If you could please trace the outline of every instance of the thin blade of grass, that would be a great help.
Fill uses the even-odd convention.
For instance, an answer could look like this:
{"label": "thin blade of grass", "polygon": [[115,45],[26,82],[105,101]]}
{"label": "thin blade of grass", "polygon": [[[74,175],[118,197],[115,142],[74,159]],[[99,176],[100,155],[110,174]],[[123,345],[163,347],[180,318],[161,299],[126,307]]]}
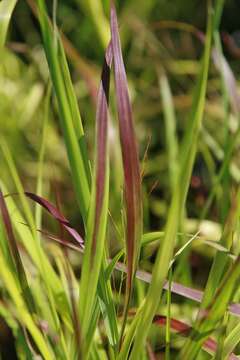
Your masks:
{"label": "thin blade of grass", "polygon": [[133,281],[138,262],[141,238],[142,234],[142,214],[141,191],[141,178],[137,147],[133,124],[133,120],[126,75],[124,64],[122,56],[116,11],[113,2],[111,8],[111,26],[112,46],[114,66],[115,88],[118,115],[122,156],[124,175],[124,191],[126,207],[126,238],[127,260],[127,279],[125,303],[124,317],[122,329],[123,334],[126,321],[127,311],[132,293]]}
{"label": "thin blade of grass", "polygon": [[[43,117],[42,132],[40,148],[39,152],[38,165],[37,177],[36,194],[40,196],[42,196],[43,188],[43,169],[44,163],[45,147],[47,132],[47,128],[49,112],[49,107],[51,90],[51,86],[49,85],[48,84],[46,96],[44,104],[44,112]],[[36,226],[37,228],[41,228],[42,218],[42,208],[36,204],[35,213],[35,220]]]}
{"label": "thin blade of grass", "polygon": [[30,192],[25,192],[26,196],[28,197],[43,207],[61,224],[64,228],[76,241],[82,248],[84,244],[84,241],[78,232],[73,228],[69,222],[59,210],[52,204],[47,200],[42,197]]}
{"label": "thin blade of grass", "polygon": [[71,81],[68,67],[63,48],[58,32],[53,30],[47,17],[44,0],[38,0],[39,17],[45,52],[48,63],[52,81],[58,104],[62,130],[64,136],[74,184],[78,202],[84,222],[86,225],[90,196],[90,192],[89,188],[90,184],[90,170],[88,160],[86,153],[86,148],[85,137],[80,115],[77,104],[76,96],[73,90],[73,86]]}
{"label": "thin blade of grass", "polygon": [[166,137],[168,157],[169,176],[172,190],[173,191],[175,184],[177,176],[178,158],[178,144],[176,134],[176,120],[174,110],[174,106],[170,87],[166,74],[160,72],[158,76],[159,78],[159,85],[163,107],[164,116],[166,133]]}

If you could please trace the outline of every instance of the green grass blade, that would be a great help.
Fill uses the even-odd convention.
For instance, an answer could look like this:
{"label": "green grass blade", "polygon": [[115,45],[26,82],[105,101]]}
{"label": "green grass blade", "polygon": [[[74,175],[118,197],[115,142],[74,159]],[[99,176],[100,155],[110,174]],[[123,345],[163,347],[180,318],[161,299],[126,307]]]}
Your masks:
{"label": "green grass blade", "polygon": [[[43,167],[44,163],[45,147],[47,132],[47,128],[49,112],[49,108],[51,89],[50,85],[49,84],[47,91],[45,102],[43,118],[42,132],[42,136],[40,148],[39,152],[38,167],[37,178],[36,193],[37,195],[42,196],[43,188]],[[42,208],[38,205],[36,203],[35,216],[36,229],[41,229],[42,221]]]}
{"label": "green grass blade", "polygon": [[23,299],[13,276],[9,270],[7,265],[1,253],[0,254],[0,272],[1,278],[4,283],[6,288],[15,304],[18,318],[26,327],[31,335],[43,357],[47,360],[51,360],[55,358],[55,357],[49,348],[43,336],[35,324],[33,319],[27,309]]}
{"label": "green grass blade", "polygon": [[110,69],[112,57],[108,50],[106,53],[98,95],[96,119],[96,136],[95,157],[93,181],[93,186],[88,219],[85,246],[85,251],[83,259],[82,272],[80,284],[80,300],[79,304],[81,327],[83,342],[83,350],[84,358],[88,358],[88,352],[92,339],[87,335],[96,298],[96,294],[104,251],[104,247],[106,239],[106,230],[108,215],[109,179],[109,162],[108,139],[108,105],[110,78]]}
{"label": "green grass blade", "polygon": [[89,188],[90,184],[90,170],[87,156],[86,155],[86,145],[80,114],[78,110],[76,98],[70,78],[69,71],[62,44],[58,33],[55,34],[47,17],[45,6],[45,2],[42,0],[38,0],[39,12],[39,18],[44,45],[45,52],[47,59],[52,81],[58,104],[62,130],[65,141],[72,173],[73,182],[74,184],[78,202],[84,222],[86,225],[90,196],[90,192]]}
{"label": "green grass blade", "polygon": [[84,10],[91,20],[95,26],[96,29],[103,48],[104,49],[106,48],[109,42],[110,38],[110,33],[108,24],[103,8],[102,1],[94,0],[75,0]]}
{"label": "green grass blade", "polygon": [[178,144],[176,136],[176,120],[174,110],[174,106],[171,91],[167,77],[164,73],[159,75],[159,84],[163,106],[165,125],[167,147],[168,157],[168,164],[170,181],[172,190],[173,190],[175,185],[177,175],[178,161],[177,163],[178,155]]}

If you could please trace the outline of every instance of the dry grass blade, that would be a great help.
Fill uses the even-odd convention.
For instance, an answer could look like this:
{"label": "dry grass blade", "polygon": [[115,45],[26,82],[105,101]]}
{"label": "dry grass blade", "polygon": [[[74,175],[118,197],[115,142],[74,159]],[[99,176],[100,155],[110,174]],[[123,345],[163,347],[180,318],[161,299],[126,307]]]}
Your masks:
{"label": "dry grass blade", "polygon": [[142,226],[141,184],[140,168],[139,164],[137,147],[133,124],[132,112],[129,97],[126,74],[122,56],[116,11],[114,6],[112,3],[111,10],[111,29],[113,56],[115,83],[115,89],[117,101],[117,106],[119,122],[120,136],[124,175],[124,187],[126,207],[126,237],[127,259],[127,266],[128,270],[127,275],[127,287],[125,308],[127,308],[129,303],[133,284],[133,280],[137,265],[139,253],[139,247],[141,238]]}

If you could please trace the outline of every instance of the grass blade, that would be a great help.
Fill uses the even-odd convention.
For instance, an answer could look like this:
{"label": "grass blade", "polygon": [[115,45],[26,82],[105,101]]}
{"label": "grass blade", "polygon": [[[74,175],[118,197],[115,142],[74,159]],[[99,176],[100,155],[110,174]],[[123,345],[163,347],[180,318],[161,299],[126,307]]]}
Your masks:
{"label": "grass blade", "polygon": [[84,241],[78,232],[73,228],[69,222],[59,210],[47,200],[35,194],[29,192],[25,192],[26,196],[42,206],[43,207],[61,224],[64,228],[77,242],[81,247],[83,247]]}
{"label": "grass blade", "polygon": [[75,94],[73,90],[73,86],[71,81],[66,59],[60,37],[51,27],[46,14],[45,3],[43,0],[38,0],[39,12],[39,18],[44,45],[45,52],[47,59],[55,93],[57,99],[62,129],[65,141],[72,173],[72,175],[78,202],[84,222],[86,225],[90,196],[90,192],[89,188],[90,184],[90,170],[88,160],[84,133],[80,115]]}
{"label": "grass blade", "polygon": [[126,219],[127,223],[126,228],[127,269],[128,267],[127,276],[125,311],[122,332],[123,333],[125,324],[127,311],[131,295],[134,277],[138,262],[141,238],[142,234],[142,215],[141,192],[141,179],[137,148],[133,125],[132,112],[131,108],[125,69],[122,56],[116,11],[112,3],[111,10],[111,27],[112,45],[114,66],[115,88],[117,103],[121,146],[124,174],[124,191],[126,207]]}
{"label": "grass blade", "polygon": [[97,287],[103,256],[106,237],[106,229],[108,214],[109,178],[109,164],[108,141],[108,107],[110,76],[110,68],[112,60],[111,47],[109,47],[106,53],[99,90],[98,95],[96,119],[96,135],[95,158],[92,192],[88,219],[85,246],[85,252],[83,260],[81,281],[80,282],[80,301],[79,305],[81,325],[83,341],[83,351],[87,359],[90,344],[92,339],[88,333],[88,330],[90,326],[92,313],[95,303]]}

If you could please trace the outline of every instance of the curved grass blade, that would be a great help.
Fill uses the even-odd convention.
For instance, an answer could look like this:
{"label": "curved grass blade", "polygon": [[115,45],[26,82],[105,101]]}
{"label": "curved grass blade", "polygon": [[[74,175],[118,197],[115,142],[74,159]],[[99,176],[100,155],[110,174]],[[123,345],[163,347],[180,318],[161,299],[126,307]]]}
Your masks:
{"label": "curved grass blade", "polygon": [[64,228],[77,242],[81,247],[83,247],[84,241],[78,232],[71,226],[69,222],[59,210],[47,200],[42,197],[30,192],[25,192],[26,196],[42,206],[43,207],[61,224]]}
{"label": "curved grass blade", "polygon": [[111,45],[106,52],[98,96],[96,118],[96,134],[95,157],[93,181],[91,198],[87,226],[85,245],[85,251],[83,259],[82,272],[80,283],[80,292],[79,307],[83,345],[83,352],[87,359],[93,335],[88,332],[90,326],[92,314],[95,304],[96,294],[104,251],[104,247],[106,238],[106,230],[108,214],[109,180],[109,162],[108,139],[108,106],[110,79],[110,70],[112,59]]}
{"label": "curved grass blade", "polygon": [[122,56],[116,11],[113,2],[111,8],[111,36],[114,66],[115,88],[119,125],[124,177],[124,191],[126,207],[126,238],[127,260],[127,279],[125,303],[125,313],[123,322],[122,333],[123,334],[133,285],[133,281],[138,262],[141,238],[142,234],[142,214],[141,191],[141,179],[136,140],[134,132],[132,113],[128,89],[126,73]]}
{"label": "curved grass blade", "polygon": [[14,9],[17,2],[17,0],[2,0],[0,3],[0,49],[4,46],[7,34],[7,32],[8,28],[12,13]]}

